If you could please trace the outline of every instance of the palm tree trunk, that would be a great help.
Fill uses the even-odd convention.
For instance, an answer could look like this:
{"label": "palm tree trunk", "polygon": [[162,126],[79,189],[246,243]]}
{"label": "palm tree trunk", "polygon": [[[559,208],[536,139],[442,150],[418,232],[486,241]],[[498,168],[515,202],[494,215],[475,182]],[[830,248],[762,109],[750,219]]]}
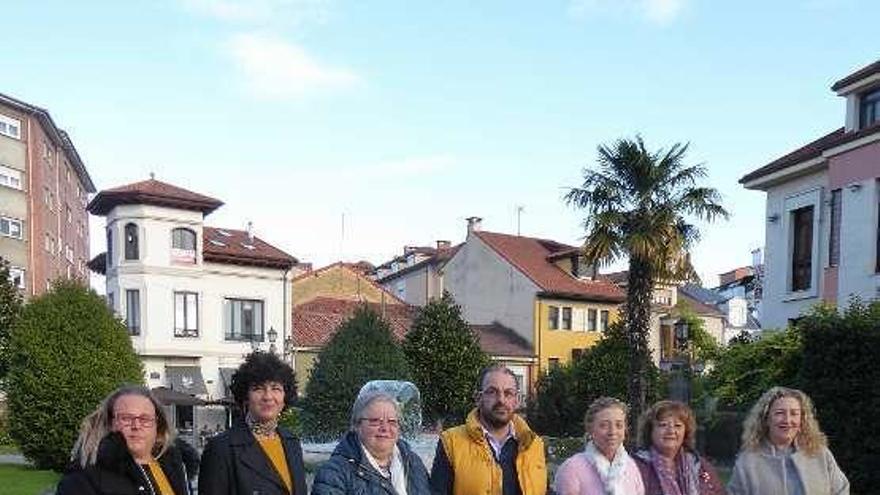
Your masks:
{"label": "palm tree trunk", "polygon": [[648,357],[648,335],[650,322],[653,287],[653,275],[649,261],[631,257],[629,267],[627,293],[627,301],[625,307],[626,325],[629,350],[628,400],[630,408],[630,422],[631,428],[635,428],[637,420],[646,407],[647,382],[646,377],[646,365]]}

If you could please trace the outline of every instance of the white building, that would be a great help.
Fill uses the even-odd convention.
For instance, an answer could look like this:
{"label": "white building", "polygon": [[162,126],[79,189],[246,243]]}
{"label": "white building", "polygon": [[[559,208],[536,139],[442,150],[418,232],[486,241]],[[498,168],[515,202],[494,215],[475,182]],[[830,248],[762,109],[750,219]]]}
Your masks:
{"label": "white building", "polygon": [[[135,350],[143,360],[149,388],[164,387],[208,401],[226,398],[231,373],[242,361],[244,355],[257,348],[268,350],[273,344],[268,341],[274,334],[280,349],[290,336],[291,295],[289,286],[298,260],[246,231],[206,227],[203,218],[222,205],[221,201],[155,180],[149,180],[102,191],[89,204],[89,212],[106,217],[107,252],[90,263],[91,268],[105,273],[108,303],[127,323]],[[181,430],[193,418],[178,417],[176,422]]]}
{"label": "white building", "polygon": [[763,328],[781,328],[800,317],[804,311],[821,302],[845,306],[853,295],[869,301],[880,295],[880,175],[880,60],[836,82],[831,89],[845,99],[844,126],[744,176],[740,181],[747,188],[766,192],[766,249],[761,322]]}

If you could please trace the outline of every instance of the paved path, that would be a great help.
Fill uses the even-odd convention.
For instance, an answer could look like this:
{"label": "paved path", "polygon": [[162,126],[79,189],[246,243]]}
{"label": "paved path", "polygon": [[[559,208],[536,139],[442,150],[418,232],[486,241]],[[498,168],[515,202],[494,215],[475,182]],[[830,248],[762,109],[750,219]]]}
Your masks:
{"label": "paved path", "polygon": [[20,454],[2,454],[0,457],[0,464],[28,465],[30,463]]}

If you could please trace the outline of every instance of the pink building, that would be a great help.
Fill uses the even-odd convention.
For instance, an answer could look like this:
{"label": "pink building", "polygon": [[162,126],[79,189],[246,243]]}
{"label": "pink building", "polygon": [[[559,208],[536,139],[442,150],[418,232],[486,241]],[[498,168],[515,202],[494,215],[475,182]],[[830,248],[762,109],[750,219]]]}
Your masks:
{"label": "pink building", "polygon": [[880,59],[834,83],[831,90],[845,99],[845,125],[742,177],[740,181],[746,189],[766,191],[766,250],[762,318],[764,328],[782,327],[817,303],[825,301],[843,306],[854,295],[870,301],[880,294],[880,175]]}

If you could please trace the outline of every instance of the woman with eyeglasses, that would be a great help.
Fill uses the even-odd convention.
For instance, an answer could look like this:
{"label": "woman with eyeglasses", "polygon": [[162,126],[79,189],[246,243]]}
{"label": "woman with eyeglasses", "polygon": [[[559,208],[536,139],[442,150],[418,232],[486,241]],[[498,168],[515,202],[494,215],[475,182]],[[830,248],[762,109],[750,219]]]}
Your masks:
{"label": "woman with eyeglasses", "polygon": [[384,391],[370,391],[359,395],[352,408],[351,430],[343,436],[329,460],[323,464],[317,472],[312,489],[312,495],[428,495],[430,491],[427,471],[420,458],[400,436],[401,407],[394,397]]}
{"label": "woman with eyeglasses", "polygon": [[198,489],[200,495],[302,495],[307,493],[304,464],[300,442],[292,433],[278,425],[279,418],[295,397],[294,373],[290,366],[273,353],[255,352],[248,355],[232,377],[231,390],[235,400],[244,412],[244,420],[209,440],[203,454]]}
{"label": "woman with eyeglasses", "polygon": [[118,389],[103,400],[96,410],[83,420],[78,438],[73,448],[70,465],[58,485],[57,495],[145,494],[150,495],[191,495],[190,478],[196,474],[198,467],[198,453],[182,441],[176,441],[164,411],[157,399],[145,387],[133,386]]}

